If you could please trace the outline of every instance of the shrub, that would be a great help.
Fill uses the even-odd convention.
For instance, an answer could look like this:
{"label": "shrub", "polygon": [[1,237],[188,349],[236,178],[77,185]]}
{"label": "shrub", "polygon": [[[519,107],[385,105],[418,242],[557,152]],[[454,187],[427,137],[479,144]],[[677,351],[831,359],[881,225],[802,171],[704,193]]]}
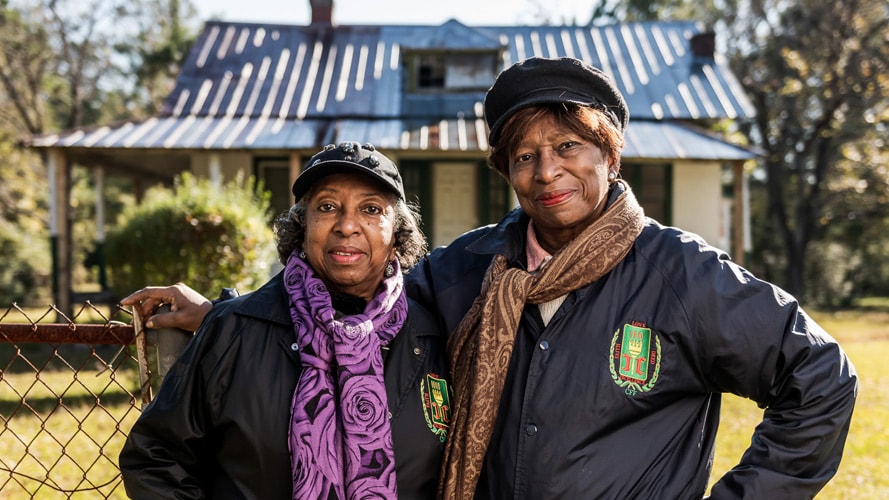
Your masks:
{"label": "shrub", "polygon": [[24,305],[36,302],[41,293],[47,291],[42,288],[48,281],[48,255],[47,242],[43,240],[39,241],[20,228],[0,217],[0,253],[3,257],[0,261],[0,307],[4,308],[14,302]]}
{"label": "shrub", "polygon": [[148,190],[142,203],[125,209],[116,228],[107,233],[106,254],[112,291],[121,296],[147,285],[164,285],[182,281],[207,296],[215,296],[222,287],[234,287],[250,291],[267,280],[276,259],[274,236],[269,221],[269,195],[260,187],[255,190],[252,178],[246,180],[241,176],[219,188],[206,179],[199,179],[185,172],[175,181],[173,189],[158,187]]}

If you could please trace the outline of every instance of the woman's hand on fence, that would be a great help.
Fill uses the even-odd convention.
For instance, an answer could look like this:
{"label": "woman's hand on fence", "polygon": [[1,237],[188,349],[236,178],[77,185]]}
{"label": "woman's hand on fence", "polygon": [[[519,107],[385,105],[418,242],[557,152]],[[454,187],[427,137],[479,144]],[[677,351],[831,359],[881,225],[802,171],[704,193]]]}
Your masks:
{"label": "woman's hand on fence", "polygon": [[[142,317],[144,325],[148,328],[177,328],[189,331],[197,330],[206,314],[212,309],[211,301],[186,285],[180,282],[170,286],[151,286],[145,287],[120,300],[121,305],[134,307]],[[170,304],[169,312],[158,311],[158,307],[165,304]]]}

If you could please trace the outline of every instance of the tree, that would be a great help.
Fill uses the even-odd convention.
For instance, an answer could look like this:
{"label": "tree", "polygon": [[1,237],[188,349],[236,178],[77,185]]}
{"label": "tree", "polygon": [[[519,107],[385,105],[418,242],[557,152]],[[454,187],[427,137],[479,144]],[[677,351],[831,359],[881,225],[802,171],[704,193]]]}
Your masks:
{"label": "tree", "polygon": [[26,133],[38,133],[43,131],[44,127],[45,102],[42,98],[44,76],[47,72],[51,56],[48,50],[48,35],[40,24],[26,22],[20,11],[7,7],[7,0],[0,2],[0,82],[4,93],[2,101],[4,105],[0,113],[0,125],[10,128],[22,126]]}
{"label": "tree", "polygon": [[[725,20],[731,64],[756,109],[756,122],[744,124],[745,135],[766,154],[762,162],[765,175],[768,231],[779,243],[786,260],[782,285],[794,294],[805,295],[805,278],[811,243],[824,236],[832,201],[843,194],[831,191],[830,181],[842,176],[841,164],[845,161],[856,162],[845,155],[876,127],[885,131],[887,100],[889,96],[889,17],[883,0],[805,0],[794,2],[775,0],[749,0]],[[837,182],[832,187],[842,189],[843,183]]]}
{"label": "tree", "polygon": [[20,7],[9,7],[9,0],[0,0],[0,83],[7,99],[17,111],[16,121],[22,122],[28,134],[40,134],[50,130],[67,129],[114,119],[140,117],[147,111],[152,113],[168,91],[195,36],[188,26],[196,12],[189,0],[138,0],[122,3],[111,0],[42,0]]}
{"label": "tree", "polygon": [[136,18],[140,24],[137,43],[119,44],[116,48],[120,53],[129,57],[127,73],[135,75],[135,102],[142,104],[141,109],[129,110],[137,115],[153,115],[159,111],[164,100],[172,90],[174,82],[196,36],[196,31],[188,27],[189,21],[193,19],[196,12],[189,0],[169,0],[165,2],[149,2],[142,5],[142,11]]}
{"label": "tree", "polygon": [[865,135],[864,139],[845,146],[837,166],[838,173],[829,179],[826,190],[830,193],[821,220],[825,235],[813,244],[813,256],[807,269],[806,282],[811,285],[810,295],[820,304],[837,307],[849,306],[856,299],[868,296],[889,296],[889,184],[889,155],[886,132],[873,128]]}
{"label": "tree", "polygon": [[[8,8],[5,0],[0,0],[0,179],[0,246],[4,250],[0,263],[0,285],[0,300],[7,304],[12,301],[24,303],[36,300],[42,292],[45,298],[50,276],[50,261],[47,228],[48,191],[45,170],[39,157],[15,146],[21,135],[44,129],[45,101],[42,97],[40,80],[47,62],[46,33],[40,26],[24,23],[20,12]],[[23,61],[31,61],[31,65],[21,66]]]}
{"label": "tree", "polygon": [[[11,233],[42,236],[48,248],[48,186],[43,157],[15,146],[23,137],[117,120],[141,118],[155,110],[160,102],[159,95],[169,88],[193,38],[187,27],[195,12],[189,0],[134,0],[122,3],[111,0],[39,0],[27,3],[22,0],[0,0],[0,153],[0,217],[12,223]],[[95,196],[90,189],[91,179],[75,166],[72,204],[76,212],[90,212]],[[93,219],[77,216],[76,221],[79,231],[75,240],[76,262],[82,262],[91,249],[89,235],[95,234]],[[9,248],[23,249],[16,255],[4,255],[7,262],[18,260],[28,261],[43,250],[28,245]],[[47,273],[48,257],[30,267],[40,274]],[[116,186],[119,182],[109,178],[107,186]],[[74,276],[87,276],[80,268]]]}
{"label": "tree", "polygon": [[7,98],[15,107],[27,133],[38,134],[57,128],[70,128],[92,123],[101,104],[101,82],[115,73],[111,49],[114,37],[127,35],[114,27],[114,20],[120,18],[120,11],[108,1],[97,0],[87,3],[59,0],[44,0],[18,9],[5,5],[0,20],[3,63],[0,67],[0,76]]}
{"label": "tree", "polygon": [[714,0],[694,1],[682,0],[599,0],[592,7],[590,24],[604,24],[616,22],[627,22],[688,19],[701,19],[700,15],[709,15],[715,12]]}
{"label": "tree", "polygon": [[[805,295],[807,283],[823,285],[815,280],[827,279],[824,255],[854,255],[871,263],[879,256],[873,249],[866,259],[851,244],[860,240],[848,238],[850,229],[884,227],[887,215],[882,209],[862,210],[848,200],[859,198],[861,181],[870,179],[867,195],[873,199],[883,199],[888,188],[875,169],[885,168],[885,156],[879,157],[879,148],[867,147],[868,141],[885,142],[889,91],[889,8],[884,0],[734,0],[708,1],[703,5],[685,0],[634,0],[627,2],[602,0],[595,4],[591,23],[685,18],[698,19],[718,33],[717,40],[757,111],[757,120],[739,125],[748,142],[766,154],[751,184],[754,198],[760,188],[765,199],[761,219],[756,219],[754,257],[769,278],[796,294]],[[862,247],[886,249],[889,239],[870,240]],[[819,245],[817,256],[808,254],[813,244]],[[827,252],[830,245],[843,247],[841,252]],[[848,272],[854,277],[853,270],[832,269],[833,274]],[[807,265],[815,263],[818,272],[807,272]],[[852,288],[872,286],[861,282]],[[873,231],[855,233],[873,235]]]}

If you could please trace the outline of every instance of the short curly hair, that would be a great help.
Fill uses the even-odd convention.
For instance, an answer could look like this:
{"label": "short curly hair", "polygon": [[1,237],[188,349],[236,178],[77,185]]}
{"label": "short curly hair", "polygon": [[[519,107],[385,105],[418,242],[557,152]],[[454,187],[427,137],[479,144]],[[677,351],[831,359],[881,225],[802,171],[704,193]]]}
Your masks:
{"label": "short curly hair", "polygon": [[[427,250],[427,245],[425,237],[420,228],[420,217],[418,207],[412,203],[405,202],[394,195],[387,193],[395,208],[395,218],[394,222],[396,255],[403,273],[415,265],[425,254]],[[285,265],[293,251],[302,247],[305,239],[305,217],[307,206],[307,201],[311,196],[311,191],[288,210],[281,213],[274,221],[274,228],[276,236],[279,261]]]}

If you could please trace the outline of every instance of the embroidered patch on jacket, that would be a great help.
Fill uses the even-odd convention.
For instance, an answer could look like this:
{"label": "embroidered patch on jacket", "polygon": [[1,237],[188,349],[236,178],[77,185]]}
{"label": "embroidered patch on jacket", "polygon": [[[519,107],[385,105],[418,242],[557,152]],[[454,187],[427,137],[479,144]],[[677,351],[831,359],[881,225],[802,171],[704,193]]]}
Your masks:
{"label": "embroidered patch on jacket", "polygon": [[442,443],[446,440],[452,413],[450,389],[446,380],[433,373],[428,373],[423,381],[421,379],[420,388],[421,398],[423,402],[423,409],[426,422],[431,431],[438,436]]}
{"label": "embroidered patch on jacket", "polygon": [[615,331],[611,344],[611,358],[610,369],[614,381],[618,386],[623,388],[628,396],[634,396],[641,392],[647,392],[651,390],[657,381],[660,369],[661,353],[661,345],[658,336],[642,323],[635,322],[631,324],[625,324],[622,333],[620,329]]}

